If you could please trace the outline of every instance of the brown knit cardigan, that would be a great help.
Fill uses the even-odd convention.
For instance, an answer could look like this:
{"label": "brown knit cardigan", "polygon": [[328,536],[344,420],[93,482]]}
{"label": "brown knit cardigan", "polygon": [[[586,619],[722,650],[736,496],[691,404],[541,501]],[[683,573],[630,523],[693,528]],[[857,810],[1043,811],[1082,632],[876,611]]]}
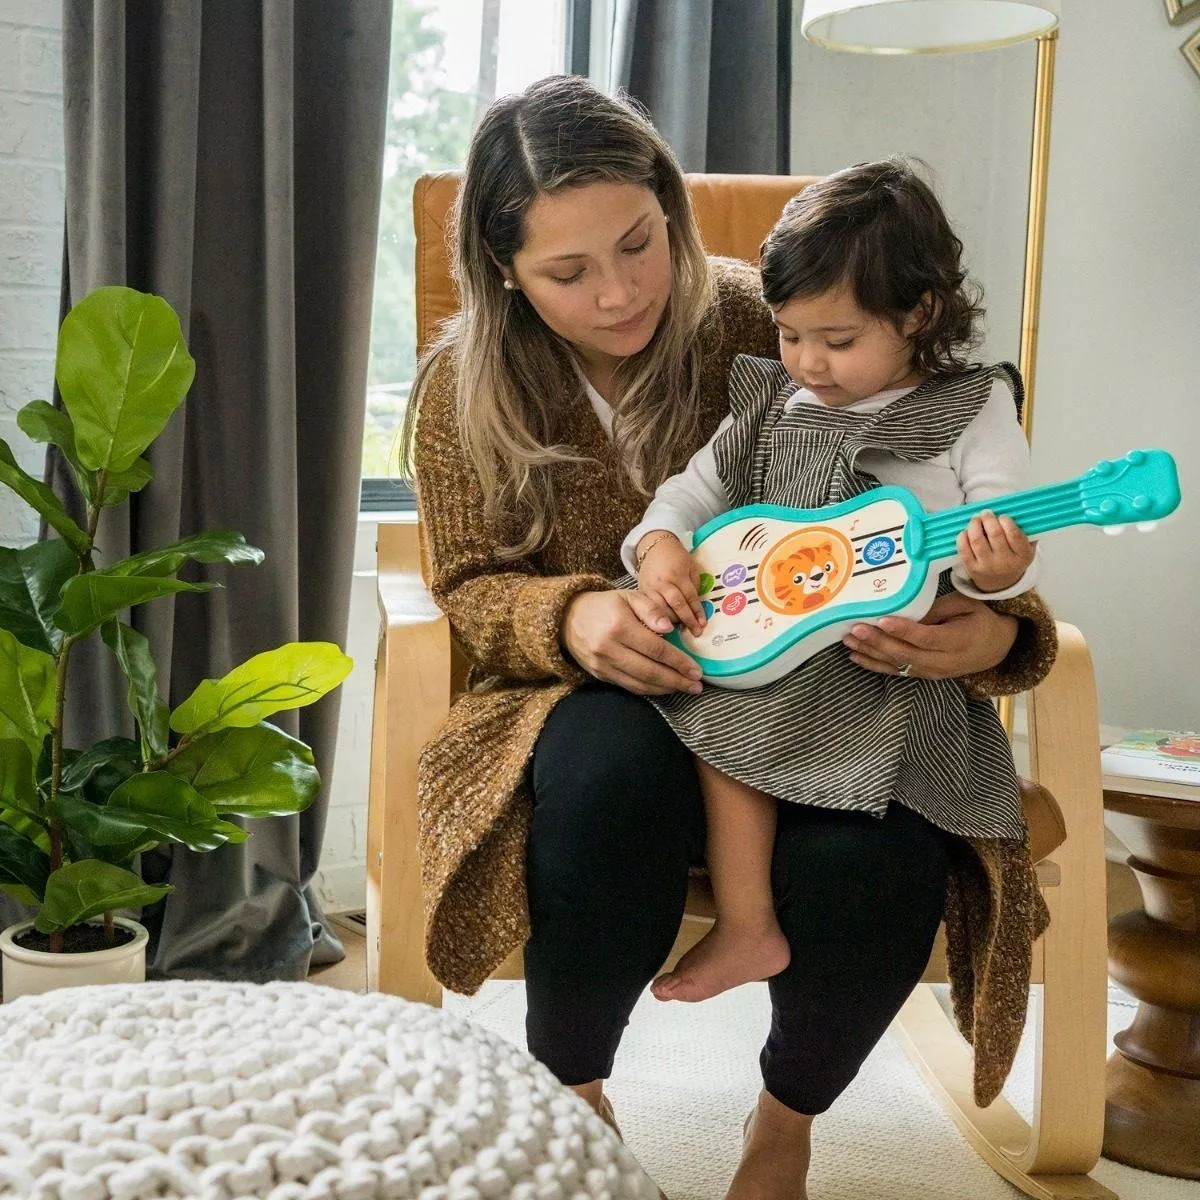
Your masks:
{"label": "brown knit cardigan", "polygon": [[[472,993],[530,932],[525,889],[525,846],[532,811],[524,771],[550,709],[587,678],[562,650],[558,634],[567,603],[580,592],[608,588],[623,571],[617,552],[626,533],[640,520],[647,500],[630,486],[585,395],[577,387],[560,397],[562,423],[553,440],[575,447],[582,459],[553,468],[558,517],[547,547],[525,559],[501,560],[486,520],[478,480],[460,444],[456,416],[453,352],[435,362],[421,395],[415,447],[418,495],[432,563],[432,592],[473,664],[469,690],[454,702],[446,727],[424,750],[419,769],[419,844],[426,911],[426,955],[433,974],[451,990]],[[954,860],[945,913],[953,999],[958,1025],[975,1046],[975,1094],[981,1104],[997,1096],[1016,1051],[1026,1008],[1032,942],[1048,920],[1025,846],[1007,841],[963,842]],[[681,448],[681,464],[714,430],[728,410],[726,383],[732,359],[739,353],[777,357],[777,342],[756,269],[732,260],[713,260],[718,298],[705,332],[701,419],[695,446]],[[1020,693],[1045,677],[1056,651],[1052,618],[1035,593],[993,605],[1020,618],[1017,642],[1001,667],[962,680],[975,696]]]}

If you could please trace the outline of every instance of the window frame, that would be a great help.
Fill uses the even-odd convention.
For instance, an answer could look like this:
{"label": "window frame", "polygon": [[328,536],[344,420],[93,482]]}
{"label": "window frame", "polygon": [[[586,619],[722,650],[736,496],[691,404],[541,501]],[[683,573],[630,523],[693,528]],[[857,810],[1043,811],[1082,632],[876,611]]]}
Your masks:
{"label": "window frame", "polygon": [[[592,44],[593,0],[566,0],[563,68],[566,73],[589,76],[591,72]],[[359,512],[364,514],[386,512],[411,512],[416,510],[416,496],[408,482],[395,477],[363,476],[360,482],[360,497]]]}

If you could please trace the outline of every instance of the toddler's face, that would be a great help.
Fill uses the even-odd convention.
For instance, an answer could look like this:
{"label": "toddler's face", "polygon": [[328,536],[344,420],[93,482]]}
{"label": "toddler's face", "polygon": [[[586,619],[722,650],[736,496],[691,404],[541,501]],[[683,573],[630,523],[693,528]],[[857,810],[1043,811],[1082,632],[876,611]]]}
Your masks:
{"label": "toddler's face", "polygon": [[779,333],[782,362],[794,381],[813,392],[826,406],[841,407],[890,389],[914,386],[922,380],[913,367],[911,334],[920,327],[921,313],[919,309],[908,316],[899,330],[892,322],[862,311],[849,288],[842,287],[812,298],[794,298],[772,310]]}

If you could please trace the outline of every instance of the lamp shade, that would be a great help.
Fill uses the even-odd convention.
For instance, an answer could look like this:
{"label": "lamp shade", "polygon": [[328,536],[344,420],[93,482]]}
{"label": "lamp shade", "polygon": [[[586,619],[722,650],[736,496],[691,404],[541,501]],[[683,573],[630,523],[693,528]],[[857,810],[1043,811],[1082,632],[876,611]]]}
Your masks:
{"label": "lamp shade", "polygon": [[802,36],[816,44],[836,50],[881,54],[927,54],[989,49],[1037,38],[1053,31],[1058,25],[1061,0],[805,0],[801,21]]}

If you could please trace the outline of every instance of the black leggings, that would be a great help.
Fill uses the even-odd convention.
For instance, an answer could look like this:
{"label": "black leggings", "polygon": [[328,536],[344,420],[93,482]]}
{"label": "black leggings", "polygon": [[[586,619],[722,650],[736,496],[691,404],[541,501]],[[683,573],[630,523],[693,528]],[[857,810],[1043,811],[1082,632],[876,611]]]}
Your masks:
{"label": "black leggings", "polygon": [[[692,757],[651,704],[616,687],[592,683],[567,697],[553,710],[537,742],[530,769],[534,806],[528,853],[528,889],[532,934],[525,948],[528,1049],[567,1085],[608,1077],[631,1009],[669,952],[680,925],[690,865],[702,861],[705,816]],[[794,1111],[813,1115],[826,1110],[850,1082],[922,974],[943,909],[948,867],[947,836],[920,816],[894,803],[883,819],[788,803],[781,804],[771,876],[779,920],[792,949],[790,967],[769,981],[773,1021],[760,1060],[765,1090]]]}

